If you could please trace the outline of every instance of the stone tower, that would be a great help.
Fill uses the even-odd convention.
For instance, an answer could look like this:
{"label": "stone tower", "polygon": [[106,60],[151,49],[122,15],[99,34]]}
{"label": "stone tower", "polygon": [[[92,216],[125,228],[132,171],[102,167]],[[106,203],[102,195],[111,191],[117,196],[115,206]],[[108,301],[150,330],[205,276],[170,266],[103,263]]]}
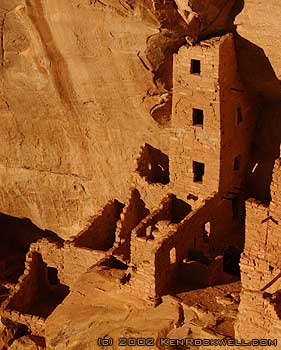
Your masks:
{"label": "stone tower", "polygon": [[248,165],[251,134],[254,125],[253,114],[251,110],[249,100],[239,78],[235,48],[235,41],[233,35],[228,35],[204,41],[194,46],[183,46],[174,57],[173,79],[174,83],[172,121],[173,134],[170,145],[170,171],[171,181],[174,182],[177,194],[182,196],[190,193],[203,199],[215,192],[227,192],[236,187],[240,187],[244,180],[244,175]]}

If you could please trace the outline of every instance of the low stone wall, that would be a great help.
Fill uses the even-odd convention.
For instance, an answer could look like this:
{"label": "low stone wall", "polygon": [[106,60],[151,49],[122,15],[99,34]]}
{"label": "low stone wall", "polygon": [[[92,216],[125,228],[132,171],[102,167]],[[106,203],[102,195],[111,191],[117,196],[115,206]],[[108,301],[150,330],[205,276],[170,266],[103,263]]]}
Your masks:
{"label": "low stone wall", "polygon": [[6,309],[8,310],[1,311],[1,316],[2,318],[6,318],[14,322],[22,324],[28,327],[32,335],[40,336],[44,337],[45,335],[45,321],[42,317],[27,314],[21,313],[17,311]]}
{"label": "low stone wall", "polygon": [[122,246],[121,252],[124,260],[130,261],[130,250],[131,234],[132,230],[136,227],[149,212],[149,210],[145,207],[145,203],[141,199],[139,191],[134,188],[131,191],[130,195],[126,202],[117,224],[116,232],[115,237],[115,247],[119,247]]}
{"label": "low stone wall", "polygon": [[75,246],[73,242],[65,242],[63,246],[57,246],[57,244],[49,241],[44,239],[32,244],[30,248],[31,251],[39,252],[41,254],[44,261],[50,267],[55,267],[58,271],[58,277],[63,284],[67,285],[71,288],[73,284],[81,274],[87,271],[87,269],[95,264],[101,259],[106,256],[106,252],[102,251],[92,250],[88,248],[80,248]]}
{"label": "low stone wall", "polygon": [[[25,269],[23,275],[19,279],[14,289],[10,295],[1,306],[1,317],[7,318],[12,321],[26,325],[30,330],[32,334],[40,336],[44,336],[45,328],[45,323],[44,319],[38,316],[34,316],[26,313],[26,311],[33,302],[34,296],[38,291],[38,284],[36,278],[36,268],[34,269],[32,265],[36,265],[38,263],[39,255],[38,253],[30,251],[26,256]],[[16,307],[17,311],[15,309]]]}

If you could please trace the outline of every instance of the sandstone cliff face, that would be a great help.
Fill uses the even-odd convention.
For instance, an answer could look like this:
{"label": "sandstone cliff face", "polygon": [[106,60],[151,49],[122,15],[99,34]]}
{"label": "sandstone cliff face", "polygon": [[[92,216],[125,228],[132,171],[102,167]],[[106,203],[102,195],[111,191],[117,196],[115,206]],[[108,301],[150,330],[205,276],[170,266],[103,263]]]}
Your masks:
{"label": "sandstone cliff face", "polygon": [[[1,317],[0,328],[0,349],[9,347],[27,349],[60,349],[95,348],[97,336],[165,336],[207,338],[219,334],[233,337],[251,330],[256,338],[257,328],[246,328],[243,320],[245,313],[251,322],[256,301],[243,293],[247,287],[242,277],[242,301],[235,336],[233,327],[239,301],[240,283],[229,283],[238,279],[240,253],[244,244],[245,220],[244,176],[248,171],[248,161],[251,157],[249,194],[267,203],[278,193],[280,176],[273,181],[272,194],[270,188],[273,166],[280,153],[280,69],[278,52],[272,43],[280,47],[277,19],[281,6],[254,0],[0,0],[0,111],[2,119],[0,126],[0,198],[1,253],[0,269],[4,280],[0,280]],[[246,241],[252,249],[256,227],[273,227],[277,238],[278,215],[268,216],[268,206],[257,203],[261,216],[254,214],[255,204],[247,207]],[[184,278],[189,289],[229,282],[225,290],[220,287],[175,293]],[[274,258],[269,265],[262,265],[269,280],[275,275],[277,262]],[[155,306],[166,292],[172,292],[178,299],[165,296],[161,305],[154,309],[145,304],[143,297]],[[257,320],[263,323],[264,298],[262,294]],[[279,315],[272,305],[267,320],[269,325],[273,313],[278,328]],[[244,256],[244,279],[248,269],[258,275]],[[250,155],[250,141],[256,117],[258,121]],[[190,275],[199,277],[198,284],[191,284]],[[265,246],[264,242],[254,254],[258,256]],[[236,30],[239,35],[222,35]],[[273,199],[269,208],[278,207]],[[129,189],[135,181],[137,189]],[[273,296],[265,295],[270,302]],[[256,107],[253,114],[252,101]]]}
{"label": "sandstone cliff face", "polygon": [[[1,114],[4,118],[1,133],[1,211],[17,216],[30,217],[38,226],[54,230],[66,237],[79,231],[91,215],[111,197],[125,197],[133,167],[133,159],[144,139],[144,133],[149,140],[157,131],[142,102],[147,90],[153,87],[151,73],[146,70],[137,55],[138,51],[145,49],[147,37],[155,32],[155,28],[148,26],[120,5],[75,1],[52,1],[48,2],[26,1],[5,14],[3,44]],[[154,143],[161,143],[161,133]]]}
{"label": "sandstone cliff face", "polygon": [[234,1],[191,1],[187,8],[179,2],[178,9],[172,4],[170,11],[162,4],[144,2],[69,0],[54,1],[26,0],[0,0],[0,46],[1,74],[0,105],[2,121],[1,125],[0,170],[0,211],[13,216],[30,218],[39,227],[55,231],[65,238],[75,235],[84,227],[90,217],[111,198],[125,199],[132,180],[132,173],[135,168],[134,162],[142,144],[149,142],[165,151],[168,147],[169,129],[162,128],[150,115],[150,110],[163,102],[163,95],[171,90],[169,64],[170,55],[186,40],[196,40],[200,33],[205,35],[222,30],[228,22]]}
{"label": "sandstone cliff face", "polygon": [[240,14],[236,17],[235,23],[237,26],[237,30],[240,35],[254,44],[263,49],[271,64],[277,77],[280,79],[281,75],[281,69],[278,51],[281,45],[280,30],[279,24],[277,18],[279,18],[281,14],[280,4],[275,1],[271,1],[265,2],[261,0],[244,0],[244,4],[243,9]]}

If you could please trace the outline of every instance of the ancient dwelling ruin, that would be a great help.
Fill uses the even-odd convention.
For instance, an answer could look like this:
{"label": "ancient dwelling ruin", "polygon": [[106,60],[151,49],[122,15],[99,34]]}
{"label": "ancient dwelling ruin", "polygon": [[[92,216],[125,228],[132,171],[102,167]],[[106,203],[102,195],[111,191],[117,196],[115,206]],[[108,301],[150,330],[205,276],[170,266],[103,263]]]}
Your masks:
{"label": "ancient dwelling ruin", "polygon": [[[171,120],[171,133],[169,155],[165,155],[159,150],[154,149],[151,145],[144,145],[138,160],[136,183],[147,198],[169,192],[174,193],[162,201],[159,208],[149,214],[131,232],[130,262],[136,270],[130,281],[132,289],[138,292],[140,285],[146,286],[145,293],[148,297],[157,300],[164,294],[169,292],[181,280],[187,279],[191,287],[194,282],[192,278],[202,262],[207,261],[208,269],[206,281],[201,280],[201,284],[206,285],[223,283],[225,277],[223,271],[232,273],[239,271],[238,263],[243,246],[244,185],[250,157],[250,143],[255,117],[248,97],[239,77],[235,53],[235,43],[232,34],[204,41],[192,47],[182,46],[178,53],[174,55],[173,76],[173,106]],[[233,267],[228,266],[227,259],[228,253],[233,255]],[[144,286],[140,292],[144,296]],[[187,270],[191,275],[187,278]]]}
{"label": "ancient dwelling ruin", "polygon": [[[1,321],[6,328],[3,337],[3,349],[8,349],[14,339],[28,334],[40,346],[45,347],[46,321],[55,309],[67,298],[79,276],[91,269],[118,270],[118,287],[121,294],[124,290],[133,296],[144,300],[153,307],[160,305],[164,296],[232,282],[241,279],[242,287],[240,308],[236,324],[236,337],[246,338],[257,337],[257,331],[270,330],[269,335],[273,337],[280,333],[280,305],[281,271],[279,253],[279,237],[281,233],[279,215],[281,184],[281,159],[276,160],[271,187],[271,202],[267,205],[248,198],[245,189],[251,161],[251,144],[256,118],[253,102],[241,80],[237,59],[235,34],[228,34],[204,40],[193,45],[185,44],[173,55],[172,66],[173,90],[164,109],[151,110],[151,115],[161,130],[165,129],[169,131],[168,149],[160,149],[150,141],[144,143],[136,156],[131,190],[124,204],[116,196],[97,212],[82,231],[68,240],[63,240],[53,232],[40,230],[29,221],[5,216],[0,216],[1,242],[0,275],[1,289]],[[246,322],[252,325],[252,334],[242,326]],[[155,1],[155,8],[162,7]]]}
{"label": "ancient dwelling ruin", "polygon": [[[171,131],[169,154],[165,153],[149,144],[145,144],[136,158],[136,167],[134,177],[134,186],[125,205],[114,199],[94,216],[86,229],[71,240],[63,242],[51,236],[46,235],[29,243],[24,267],[9,287],[10,291],[2,303],[1,314],[3,322],[13,322],[40,339],[44,339],[44,321],[66,296],[77,278],[93,265],[105,265],[122,268],[128,271],[123,275],[122,284],[123,288],[155,305],[159,304],[163,295],[174,293],[184,288],[188,290],[226,283],[239,277],[239,257],[244,248],[244,188],[250,153],[250,143],[255,117],[246,92],[240,80],[237,66],[234,37],[230,34],[204,41],[194,46],[183,45],[173,57],[173,99],[171,119],[167,124]],[[274,197],[269,209],[254,202],[247,202],[246,211],[247,217],[246,228],[248,237],[257,235],[257,244],[262,240],[267,240],[275,248],[278,243],[272,238],[277,237],[276,208],[278,204],[278,164],[276,164],[275,180],[272,186]],[[266,266],[268,277],[254,287],[247,269],[253,263],[265,270],[264,258],[252,259],[253,249],[260,250],[259,246],[248,246],[248,238],[242,260],[242,283],[256,289],[264,286],[276,272],[277,255],[272,255],[272,266]],[[1,271],[5,271],[8,258],[3,250]],[[159,198],[159,206],[153,210],[149,209],[153,198]],[[253,217],[264,222],[256,232]],[[250,298],[251,293],[244,291],[241,310],[243,310],[243,299]],[[7,246],[12,244],[11,238],[7,237]],[[278,281],[271,288],[277,289]],[[270,227],[271,240],[268,235]]]}

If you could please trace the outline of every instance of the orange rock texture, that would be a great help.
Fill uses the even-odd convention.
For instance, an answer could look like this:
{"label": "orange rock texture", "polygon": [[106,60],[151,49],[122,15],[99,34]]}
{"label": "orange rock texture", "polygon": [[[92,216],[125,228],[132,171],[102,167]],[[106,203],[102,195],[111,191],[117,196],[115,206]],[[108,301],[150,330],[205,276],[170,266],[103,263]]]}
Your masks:
{"label": "orange rock texture", "polygon": [[[280,151],[281,129],[280,114],[281,106],[279,49],[281,45],[279,33],[281,5],[274,1],[242,0],[0,0],[0,195],[0,350],[99,350],[108,343],[111,349],[149,348],[154,349],[171,349],[188,348],[183,339],[211,339],[208,349],[216,349],[215,340],[246,340],[261,338],[281,342],[281,268],[279,254],[280,237],[281,165]],[[225,343],[224,349],[240,347]],[[124,338],[133,338],[129,344]]]}

